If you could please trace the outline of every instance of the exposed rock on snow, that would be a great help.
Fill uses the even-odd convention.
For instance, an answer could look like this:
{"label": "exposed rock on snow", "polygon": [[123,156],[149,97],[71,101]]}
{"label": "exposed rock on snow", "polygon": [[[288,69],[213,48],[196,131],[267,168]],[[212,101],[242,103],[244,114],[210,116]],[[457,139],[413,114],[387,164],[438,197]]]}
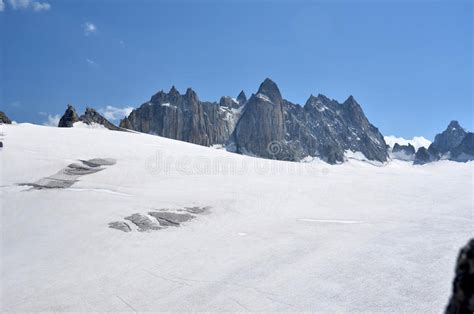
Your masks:
{"label": "exposed rock on snow", "polygon": [[452,286],[452,295],[446,310],[446,314],[474,313],[474,239],[471,239],[461,250],[458,257],[455,270],[455,277]]}
{"label": "exposed rock on snow", "polygon": [[106,159],[101,159],[97,158],[89,160],[82,161],[81,159],[80,163],[73,163],[69,165],[55,174],[51,176],[44,178],[32,183],[21,183],[18,185],[25,186],[29,186],[35,189],[46,189],[65,188],[69,188],[77,182],[80,177],[98,172],[106,169],[100,166],[105,165],[110,166],[115,164],[115,160],[110,158]]}
{"label": "exposed rock on snow", "polygon": [[130,232],[131,230],[130,226],[126,223],[121,221],[115,221],[117,222],[113,222],[109,223],[109,228],[117,229],[126,232]]}
{"label": "exposed rock on snow", "polygon": [[122,131],[124,130],[116,126],[110,122],[96,111],[95,109],[87,107],[86,110],[84,114],[79,117],[79,120],[88,125],[91,125],[96,124],[101,125],[110,130],[118,131]]}
{"label": "exposed rock on snow", "polygon": [[148,217],[144,215],[137,213],[136,213],[124,218],[125,219],[130,221],[138,227],[138,231],[141,232],[145,232],[157,230],[161,229],[161,227],[155,222],[154,222]]}
{"label": "exposed rock on snow", "polygon": [[79,127],[78,124],[83,123],[82,126],[87,127],[97,127],[99,126],[110,130],[119,131],[124,131],[124,129],[118,127],[113,124],[101,115],[94,109],[88,107],[83,115],[82,114],[79,118],[75,109],[72,105],[68,105],[68,106],[64,114],[61,118],[59,122],[58,127]]}
{"label": "exposed rock on snow", "polygon": [[58,127],[66,127],[68,128],[73,127],[74,123],[78,122],[79,120],[79,118],[74,107],[72,105],[68,105],[66,110],[59,122]]}
{"label": "exposed rock on snow", "polygon": [[[10,144],[0,153],[2,160],[0,195],[2,207],[1,276],[2,295],[0,305],[1,313],[70,311],[75,312],[155,312],[165,309],[170,312],[238,312],[244,309],[239,303],[252,311],[280,312],[415,313],[438,313],[445,309],[449,298],[455,257],[473,233],[472,198],[474,162],[460,163],[445,160],[418,168],[397,160],[380,168],[352,159],[339,166],[329,166],[318,159],[311,162],[295,163],[253,158],[150,135],[87,129],[64,129],[25,124],[1,126]],[[32,182],[57,172],[78,158],[86,160],[101,156],[115,158],[118,162],[99,173],[83,176],[71,189],[26,191],[16,182]],[[138,226],[123,218],[137,212],[160,224],[156,219],[146,213],[168,207],[167,212],[189,213],[197,217],[179,225],[149,233],[137,231]],[[208,205],[218,210],[207,216],[195,214],[185,207]],[[108,228],[108,222],[127,222],[132,232]],[[182,165],[188,166],[199,171],[187,171]]]}
{"label": "exposed rock on snow", "polygon": [[195,216],[186,213],[186,214],[177,213],[169,212],[157,212],[152,212],[147,213],[151,216],[155,217],[161,225],[166,226],[179,226],[181,222],[185,222],[194,218]]}
{"label": "exposed rock on snow", "polygon": [[[182,223],[196,218],[196,215],[203,214],[209,211],[210,207],[186,207],[183,209],[179,209],[175,211],[171,211],[167,209],[163,209],[149,212],[148,215],[154,218],[154,219],[140,213],[136,213],[130,216],[123,218],[130,221],[138,227],[138,231],[142,232],[158,230],[169,227],[179,227]],[[109,228],[112,228],[128,232],[125,227],[130,227],[124,222],[117,221],[109,223]]]}

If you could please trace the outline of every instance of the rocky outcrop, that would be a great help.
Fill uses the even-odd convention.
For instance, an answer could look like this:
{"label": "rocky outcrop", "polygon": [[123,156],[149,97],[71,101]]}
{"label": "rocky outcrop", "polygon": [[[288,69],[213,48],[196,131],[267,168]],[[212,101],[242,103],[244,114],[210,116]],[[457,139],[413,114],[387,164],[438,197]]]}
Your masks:
{"label": "rocky outcrop", "polygon": [[125,128],[207,146],[223,143],[230,150],[244,154],[273,159],[297,161],[308,156],[318,157],[330,163],[344,162],[346,151],[361,152],[367,159],[385,162],[388,156],[386,145],[382,135],[368,120],[356,100],[351,96],[342,104],[321,95],[310,97],[304,107],[284,100],[277,86],[271,79],[266,79],[260,86],[257,92],[248,99],[243,91],[236,98],[222,97],[218,103],[201,102],[194,91],[189,88],[183,96],[173,87],[168,93],[161,91],[151,97],[150,101],[146,102],[121,121],[120,126]]}
{"label": "rocky outcrop", "polygon": [[401,145],[397,143],[396,142],[391,150],[391,158],[396,159],[408,161],[413,161],[415,158],[416,150],[415,152],[415,147],[409,143],[408,145]]}
{"label": "rocky outcrop", "polygon": [[406,145],[400,145],[397,143],[396,142],[392,150],[393,153],[399,153],[401,152],[407,155],[413,155],[416,153],[415,150],[414,146],[410,144]]}
{"label": "rocky outcrop", "polygon": [[73,127],[73,124],[79,121],[79,118],[74,107],[72,105],[68,105],[66,110],[59,122],[58,127],[64,128],[68,128]]}
{"label": "rocky outcrop", "polygon": [[144,104],[131,112],[129,116],[121,121],[120,126],[124,128],[130,129],[141,132],[148,133],[192,143],[207,146],[218,144],[223,144],[227,141],[235,126],[236,120],[233,110],[233,106],[221,106],[217,103],[205,102],[201,102],[196,94],[192,89],[188,88],[185,94],[181,95],[174,86],[168,93],[161,91],[151,97],[150,101]]}
{"label": "rocky outcrop", "polygon": [[[236,148],[238,153],[253,155],[266,158],[272,158],[283,159],[284,155],[288,148],[285,142],[285,126],[284,119],[283,100],[277,85],[269,79],[266,79],[260,86],[256,94],[251,96],[246,105],[245,110],[237,124],[234,134]],[[270,147],[274,142],[278,147],[278,151],[272,151]],[[294,159],[290,156],[289,160]]]}
{"label": "rocky outcrop", "polygon": [[0,123],[7,124],[11,124],[12,122],[4,112],[0,111]]}
{"label": "rocky outcrop", "polygon": [[78,116],[75,109],[72,105],[68,105],[68,106],[64,114],[61,118],[59,122],[58,127],[73,127],[75,122],[82,122],[85,124],[93,126],[94,125],[101,125],[106,128],[110,130],[118,131],[122,131],[124,130],[116,126],[110,122],[96,111],[95,109],[87,107],[84,114],[79,117]]}
{"label": "rocky outcrop", "polygon": [[429,146],[428,150],[420,148],[416,154],[414,164],[424,164],[430,162],[437,161],[441,159],[448,159],[453,161],[464,162],[474,160],[474,134],[465,130],[465,129],[461,127],[457,121],[451,121],[446,130],[435,136],[435,141]]}
{"label": "rocky outcrop", "polygon": [[431,162],[440,160],[439,153],[436,149],[431,146],[427,149],[424,147],[420,147],[416,153],[415,156],[414,160],[414,164],[418,165],[422,165]]}
{"label": "rocky outcrop", "polygon": [[81,121],[86,124],[90,125],[97,124],[101,125],[110,130],[119,131],[123,130],[110,122],[96,111],[95,109],[87,107],[85,113],[79,117],[79,121]]}
{"label": "rocky outcrop", "polygon": [[467,132],[459,125],[458,121],[451,121],[446,130],[441,133],[436,135],[434,142],[430,145],[442,154],[446,153],[454,148],[459,145],[467,134]]}
{"label": "rocky outcrop", "polygon": [[474,160],[474,133],[468,132],[464,138],[459,145],[453,148],[450,153],[450,159],[455,161],[466,162],[464,161]]}
{"label": "rocky outcrop", "polygon": [[455,269],[455,277],[452,286],[452,295],[445,312],[447,314],[474,313],[474,239],[471,239],[461,250],[458,256]]}
{"label": "rocky outcrop", "polygon": [[242,90],[237,97],[237,102],[241,105],[245,105],[247,101],[247,97],[244,91]]}

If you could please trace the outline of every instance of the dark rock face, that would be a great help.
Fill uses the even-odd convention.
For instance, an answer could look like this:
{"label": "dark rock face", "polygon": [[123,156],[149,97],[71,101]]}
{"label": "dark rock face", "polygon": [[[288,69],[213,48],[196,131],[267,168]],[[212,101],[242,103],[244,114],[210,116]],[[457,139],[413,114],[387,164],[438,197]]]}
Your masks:
{"label": "dark rock face", "polygon": [[430,145],[431,146],[427,149],[424,147],[420,147],[416,153],[415,155],[414,164],[421,165],[431,162],[439,160],[439,152],[434,148]]}
{"label": "dark rock face", "polygon": [[411,144],[405,145],[400,145],[397,143],[396,142],[392,150],[393,153],[402,152],[408,155],[414,155],[415,153],[415,148]]}
{"label": "dark rock face", "polygon": [[126,118],[121,121],[120,126],[125,128],[201,145],[208,146],[216,144],[223,144],[227,141],[235,126],[236,120],[231,107],[221,106],[217,103],[205,102],[199,101],[197,95],[192,89],[188,89],[183,96],[173,86],[169,93],[161,91],[154,95],[151,100],[135,110]]}
{"label": "dark rock face", "polygon": [[79,117],[78,116],[75,109],[72,105],[68,105],[68,106],[64,114],[61,118],[58,127],[73,127],[74,123],[81,121],[82,122],[88,125],[99,124],[110,130],[119,131],[124,130],[116,126],[110,122],[101,115],[94,109],[88,107],[83,115]]}
{"label": "dark rock face", "polygon": [[452,160],[459,161],[463,162],[471,160],[474,160],[474,133],[470,132],[466,134],[466,135],[459,145],[454,148],[451,150],[450,159]]}
{"label": "dark rock face", "polygon": [[219,104],[199,101],[195,92],[190,89],[183,96],[174,87],[167,93],[161,91],[154,95],[149,101],[133,111],[129,116],[121,121],[120,126],[125,128],[207,146],[218,144],[225,144],[229,150],[234,150],[239,153],[274,159],[297,161],[307,156],[319,157],[330,163],[344,162],[346,150],[361,152],[370,160],[385,162],[388,156],[386,145],[382,135],[366,118],[360,106],[352,96],[341,104],[322,95],[311,96],[304,107],[291,103],[283,98],[276,84],[267,78],[260,86],[257,92],[247,99],[243,90],[235,100],[229,97],[221,97]]}
{"label": "dark rock face", "polygon": [[452,287],[452,295],[445,313],[448,314],[474,313],[474,239],[471,239],[466,246],[463,247],[460,252],[457,261],[455,271],[455,276]]}
{"label": "dark rock face", "polygon": [[119,131],[123,130],[121,129],[110,122],[97,112],[95,109],[91,108],[86,108],[86,110],[84,114],[79,117],[79,121],[81,121],[89,125],[95,124],[99,124],[110,130]]}
{"label": "dark rock face", "polygon": [[279,144],[278,152],[279,156],[286,148],[285,141],[285,129],[284,120],[283,101],[279,89],[273,81],[266,79],[261,85],[256,95],[251,96],[239,121],[234,132],[234,137],[237,150],[238,153],[249,154],[267,158],[280,157],[272,152],[268,147],[273,143]]}
{"label": "dark rock face", "polygon": [[59,122],[58,127],[68,127],[66,128],[73,127],[74,123],[79,121],[79,118],[74,107],[72,105],[68,105],[68,106],[65,112],[61,118]]}
{"label": "dark rock face", "polygon": [[439,134],[435,136],[435,140],[432,144],[433,148],[435,148],[442,154],[446,153],[452,149],[459,145],[466,135],[468,133],[459,125],[458,121],[451,121],[446,130]]}
{"label": "dark rock face", "polygon": [[414,164],[419,164],[419,165],[427,163],[431,161],[430,155],[425,147],[420,147],[416,153],[415,157]]}
{"label": "dark rock face", "polygon": [[457,121],[451,121],[446,130],[441,133],[436,135],[435,140],[429,147],[428,150],[424,151],[420,148],[416,154],[414,164],[423,164],[429,162],[437,161],[441,159],[447,159],[455,161],[464,162],[471,160],[474,160],[474,133],[468,132],[463,128],[462,128]]}
{"label": "dark rock face", "polygon": [[11,124],[12,122],[4,112],[0,111],[0,123],[7,124]]}
{"label": "dark rock face", "polygon": [[405,145],[401,145],[397,143],[396,142],[391,152],[391,157],[395,159],[403,160],[408,161],[413,161],[415,157],[415,152],[416,154],[415,148],[411,144]]}
{"label": "dark rock face", "polygon": [[245,105],[245,104],[247,101],[247,97],[244,91],[242,90],[237,97],[237,100],[240,105]]}

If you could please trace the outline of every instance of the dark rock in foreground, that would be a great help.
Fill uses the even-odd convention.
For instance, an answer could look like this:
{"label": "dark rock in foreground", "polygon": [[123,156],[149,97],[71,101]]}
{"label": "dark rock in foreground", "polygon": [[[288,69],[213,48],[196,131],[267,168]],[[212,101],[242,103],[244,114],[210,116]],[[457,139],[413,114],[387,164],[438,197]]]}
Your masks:
{"label": "dark rock in foreground", "polygon": [[[155,231],[171,227],[177,227],[181,226],[181,223],[186,222],[198,217],[197,215],[208,213],[211,207],[186,207],[183,209],[172,210],[162,209],[149,212],[148,214],[151,218],[143,214],[136,213],[123,219],[128,220],[138,227],[137,231],[142,232]],[[131,227],[126,222],[120,221],[115,221],[108,224],[109,228],[120,230],[126,232],[132,231]]]}
{"label": "dark rock in foreground", "polygon": [[11,124],[12,122],[8,117],[3,111],[0,111],[0,123],[7,124]]}
{"label": "dark rock in foreground", "polygon": [[466,246],[463,247],[460,252],[457,261],[455,271],[455,276],[452,287],[452,295],[445,313],[448,314],[474,313],[474,239],[471,239]]}
{"label": "dark rock in foreground", "polygon": [[181,222],[185,222],[194,218],[194,216],[190,214],[186,213],[180,214],[182,213],[164,212],[149,212],[148,214],[156,218],[160,224],[160,225],[167,226],[179,226]]}
{"label": "dark rock in foreground", "polygon": [[162,229],[161,228],[158,224],[154,222],[148,217],[144,215],[137,213],[133,214],[133,215],[123,218],[130,221],[138,227],[138,231],[143,232],[144,232],[156,230]]}
{"label": "dark rock in foreground", "polygon": [[119,230],[126,232],[130,232],[131,230],[130,226],[126,223],[121,221],[115,221],[117,222],[113,222],[109,223],[109,228],[111,228]]}
{"label": "dark rock in foreground", "polygon": [[32,183],[20,183],[21,186],[29,186],[35,189],[59,189],[68,188],[75,184],[80,177],[98,172],[107,169],[101,166],[110,166],[115,164],[115,160],[110,158],[95,158],[97,159],[85,160],[81,160],[80,163],[73,163],[69,165],[55,174],[38,180]]}
{"label": "dark rock in foreground", "polygon": [[65,112],[61,118],[59,122],[58,127],[68,128],[73,127],[74,123],[78,122],[79,118],[74,107],[72,105],[68,105],[68,106]]}

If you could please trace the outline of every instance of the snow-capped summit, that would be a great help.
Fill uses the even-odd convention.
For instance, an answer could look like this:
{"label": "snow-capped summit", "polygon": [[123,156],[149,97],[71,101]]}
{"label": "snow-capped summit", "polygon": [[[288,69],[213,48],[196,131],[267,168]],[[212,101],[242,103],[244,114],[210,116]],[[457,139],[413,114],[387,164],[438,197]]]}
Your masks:
{"label": "snow-capped summit", "polygon": [[431,141],[422,136],[416,136],[411,139],[407,139],[391,135],[389,136],[384,136],[385,141],[388,146],[392,148],[393,148],[396,143],[400,145],[406,145],[410,144],[411,145],[417,150],[421,147],[423,147],[427,148],[431,145]]}

